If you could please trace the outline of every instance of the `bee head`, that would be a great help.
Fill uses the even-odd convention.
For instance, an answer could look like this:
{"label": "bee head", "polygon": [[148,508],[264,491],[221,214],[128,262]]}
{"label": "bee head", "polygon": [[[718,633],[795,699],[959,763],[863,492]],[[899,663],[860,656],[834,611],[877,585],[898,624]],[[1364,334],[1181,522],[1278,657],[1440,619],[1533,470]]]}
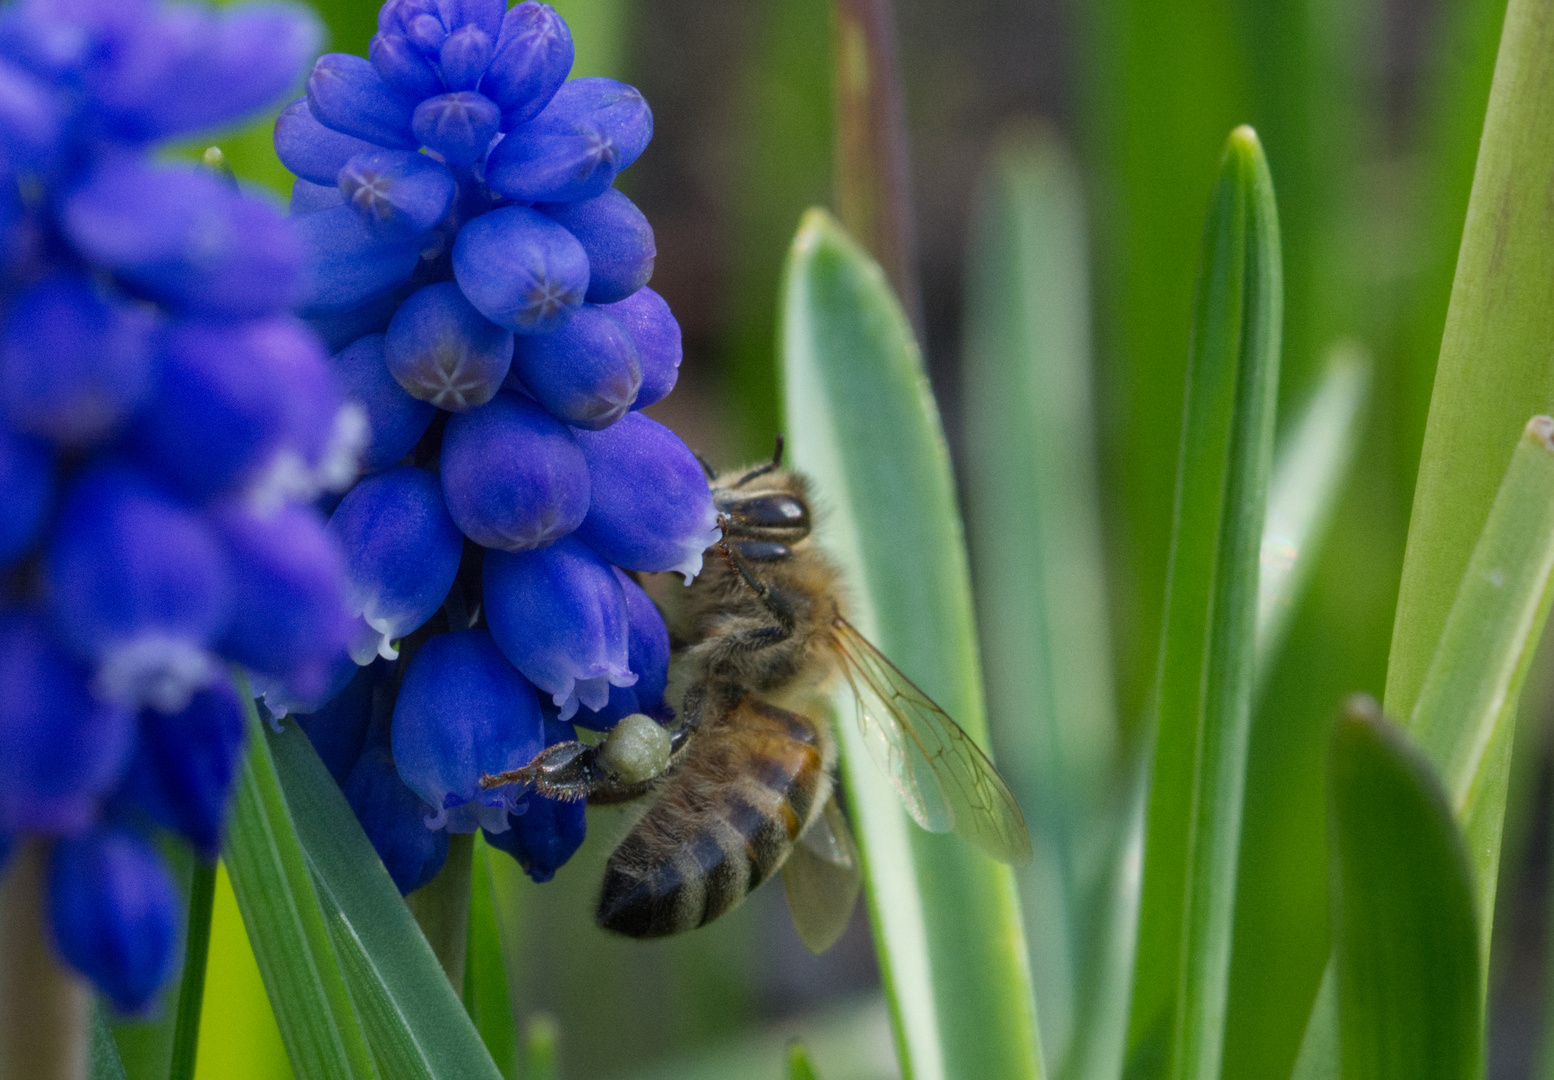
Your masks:
{"label": "bee head", "polygon": [[728,542],[736,546],[742,556],[750,562],[772,562],[787,558],[791,553],[791,546],[807,538],[813,528],[805,481],[798,475],[778,467],[774,461],[740,473],[728,474],[731,479],[717,478],[712,485],[713,498]]}

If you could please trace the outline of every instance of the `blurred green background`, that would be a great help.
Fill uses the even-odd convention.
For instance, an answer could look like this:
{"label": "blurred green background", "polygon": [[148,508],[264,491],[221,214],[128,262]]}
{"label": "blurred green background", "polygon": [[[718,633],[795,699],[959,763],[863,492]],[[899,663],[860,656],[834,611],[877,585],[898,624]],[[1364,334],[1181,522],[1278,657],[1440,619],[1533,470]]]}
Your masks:
{"label": "blurred green background", "polygon": [[[1235,123],[1254,124],[1266,148],[1280,204],[1287,286],[1281,417],[1304,402],[1334,341],[1354,338],[1374,355],[1372,390],[1355,471],[1254,723],[1241,862],[1225,1075],[1287,1078],[1327,953],[1321,773],[1328,721],[1346,692],[1381,693],[1415,470],[1505,0],[896,0],[930,374],[955,448],[978,420],[961,412],[959,370],[965,257],[974,183],[1001,131],[1036,122],[1072,149],[1088,209],[1098,447],[1117,704],[1129,760],[1155,666],[1197,242],[1221,144]],[[677,393],[652,411],[720,465],[768,453],[779,413],[773,354],[778,270],[803,207],[828,201],[831,178],[830,3],[817,0],[555,0],[578,41],[578,74],[611,74],[639,85],[655,110],[655,143],[621,183],[654,224],[659,252],[654,286],[669,300],[685,331],[686,357]],[[603,938],[589,917],[602,860],[623,826],[608,811],[591,814],[589,844],[552,884],[515,890],[527,961],[514,986],[520,1013],[556,1016],[566,1077],[671,1076],[777,1075],[784,1032],[804,1031],[822,1075],[838,1080],[894,1074],[865,919],[826,957],[812,958],[797,940],[776,890],[760,890],[744,908],[692,937],[644,946]],[[1509,813],[1492,971],[1490,1076],[1531,1076],[1539,1023],[1549,840],[1544,693],[1535,672]],[[284,1061],[225,881],[219,891],[200,1077],[284,1076]],[[287,189],[263,124],[220,141],[241,177]],[[377,10],[368,0],[320,0],[334,49],[364,53]]]}

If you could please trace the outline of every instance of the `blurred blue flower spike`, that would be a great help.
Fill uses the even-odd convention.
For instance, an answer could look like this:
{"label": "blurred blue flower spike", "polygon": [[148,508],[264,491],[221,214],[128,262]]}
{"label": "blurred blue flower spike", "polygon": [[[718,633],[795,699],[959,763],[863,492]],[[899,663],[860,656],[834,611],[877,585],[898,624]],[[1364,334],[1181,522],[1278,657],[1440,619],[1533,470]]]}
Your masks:
{"label": "blurred blue flower spike", "polygon": [[[55,952],[125,1013],[145,1011],[174,963],[180,903],[149,834],[157,825],[177,831],[208,857],[219,847],[244,728],[226,665],[242,663],[275,687],[276,699],[326,695],[338,687],[350,624],[344,563],[307,502],[353,483],[366,423],[314,332],[289,312],[317,281],[305,232],[268,201],[205,169],[158,160],[155,142],[231,125],[266,107],[301,79],[321,33],[303,9],[273,4],[216,11],[149,0],[18,0],[0,10],[0,372],[0,481],[6,504],[0,559],[8,569],[0,595],[0,837],[53,844],[45,908]],[[328,139],[306,148],[314,157],[364,149]]]}
{"label": "blurred blue flower spike", "polygon": [[153,845],[137,834],[117,827],[99,827],[58,840],[52,855],[47,884],[49,912],[55,943],[64,959],[88,978],[122,1013],[142,1012],[169,972],[178,931],[178,900],[175,888]]}
{"label": "blurred blue flower spike", "polygon": [[[642,211],[610,185],[651,140],[652,112],[636,89],[607,78],[568,79],[574,54],[570,28],[550,6],[532,0],[388,0],[365,58],[328,53],[275,124],[276,153],[296,175],[290,207],[308,253],[302,313],[335,350],[335,376],[371,426],[364,464],[369,475],[338,504],[329,526],[345,550],[352,611],[361,617],[349,652],[377,671],[302,719],[399,887],[409,892],[435,874],[447,851],[445,832],[483,827],[538,880],[548,879],[582,840],[582,807],[541,805],[529,791],[481,792],[479,776],[525,765],[542,746],[537,702],[544,701],[550,743],[573,738],[572,723],[603,730],[633,711],[667,722],[668,633],[654,604],[628,571],[696,573],[718,532],[706,476],[693,454],[672,432],[636,411],[670,393],[682,358],[680,328],[664,299],[647,287],[657,257],[653,231]],[[384,711],[394,717],[391,741],[381,734]]]}

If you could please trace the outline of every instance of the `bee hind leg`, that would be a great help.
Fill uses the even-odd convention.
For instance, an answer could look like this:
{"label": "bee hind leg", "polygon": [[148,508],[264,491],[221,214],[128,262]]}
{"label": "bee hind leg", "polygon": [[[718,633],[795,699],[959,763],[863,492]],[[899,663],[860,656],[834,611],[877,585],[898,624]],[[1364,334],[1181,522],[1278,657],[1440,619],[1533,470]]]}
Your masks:
{"label": "bee hind leg", "polygon": [[543,796],[564,801],[574,801],[588,798],[594,790],[612,782],[600,761],[598,748],[578,741],[565,741],[547,747],[521,768],[497,774],[484,774],[479,781],[483,790],[513,784],[527,786]]}

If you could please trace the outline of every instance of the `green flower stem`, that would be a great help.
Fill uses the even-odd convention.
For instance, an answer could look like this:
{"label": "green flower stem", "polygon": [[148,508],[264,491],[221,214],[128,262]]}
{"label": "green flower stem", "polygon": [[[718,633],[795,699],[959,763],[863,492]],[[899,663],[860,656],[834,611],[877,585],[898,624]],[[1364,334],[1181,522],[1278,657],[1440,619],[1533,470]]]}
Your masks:
{"label": "green flower stem", "polygon": [[462,995],[465,979],[465,966],[472,878],[473,834],[450,834],[447,861],[432,881],[408,896],[406,902],[456,992]]}
{"label": "green flower stem", "polygon": [[43,882],[48,852],[46,840],[32,839],[20,844],[0,885],[0,1080],[86,1080],[89,1060],[87,1038],[90,1001],[85,985],[57,963],[46,941],[42,910]]}
{"label": "green flower stem", "polygon": [[835,202],[840,223],[879,261],[921,341],[923,324],[912,220],[904,114],[890,0],[835,0],[833,75]]}
{"label": "green flower stem", "polygon": [[192,1080],[195,1074],[215,890],[216,863],[195,859],[191,877],[184,963],[174,1030],[172,1056],[169,1076],[175,1080]]}

